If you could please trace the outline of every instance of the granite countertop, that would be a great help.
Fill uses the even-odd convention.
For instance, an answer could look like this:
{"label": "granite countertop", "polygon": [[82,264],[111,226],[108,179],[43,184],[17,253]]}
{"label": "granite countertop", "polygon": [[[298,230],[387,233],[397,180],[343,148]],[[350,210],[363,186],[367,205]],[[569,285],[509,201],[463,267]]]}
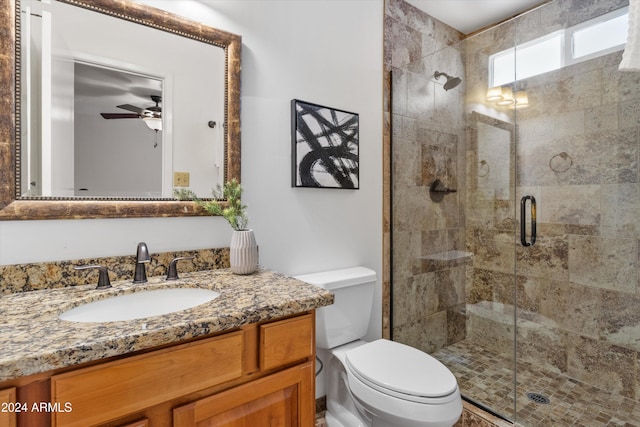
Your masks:
{"label": "granite countertop", "polygon": [[[271,271],[263,270],[244,276],[233,274],[227,269],[182,273],[177,281],[167,281],[161,276],[151,277],[145,284],[134,284],[130,281],[114,282],[112,289],[96,290],[96,284],[9,294],[0,297],[0,381],[6,380],[151,348],[217,332],[228,330],[248,324],[300,313],[334,303],[333,296],[329,291]],[[98,299],[150,289],[161,289],[168,287],[198,287],[218,291],[220,296],[209,302],[180,312],[128,321],[93,323],[82,323],[60,320],[57,315],[71,308]]]}

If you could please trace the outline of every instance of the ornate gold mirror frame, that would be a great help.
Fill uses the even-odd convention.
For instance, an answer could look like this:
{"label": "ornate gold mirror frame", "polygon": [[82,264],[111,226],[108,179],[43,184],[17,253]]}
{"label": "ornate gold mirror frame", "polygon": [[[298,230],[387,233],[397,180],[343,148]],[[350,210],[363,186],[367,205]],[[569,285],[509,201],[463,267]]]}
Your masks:
{"label": "ornate gold mirror frame", "polygon": [[[81,200],[48,198],[37,200],[20,198],[20,171],[17,165],[19,161],[20,97],[20,52],[16,47],[20,42],[20,0],[0,0],[0,220],[108,218],[171,217],[178,216],[200,216],[209,215],[194,202],[173,200]],[[224,49],[226,66],[225,133],[225,181],[235,178],[240,182],[240,81],[241,37],[233,34],[198,23],[158,9],[124,0],[58,0],[63,2],[202,42]]]}

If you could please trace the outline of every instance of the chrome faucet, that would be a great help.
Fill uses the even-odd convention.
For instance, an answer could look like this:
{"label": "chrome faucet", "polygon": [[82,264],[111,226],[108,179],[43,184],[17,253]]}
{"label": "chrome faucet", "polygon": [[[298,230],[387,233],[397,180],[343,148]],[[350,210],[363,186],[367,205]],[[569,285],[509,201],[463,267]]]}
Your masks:
{"label": "chrome faucet", "polygon": [[143,283],[147,282],[146,272],[146,268],[145,264],[150,262],[151,259],[149,253],[146,243],[140,242],[137,247],[136,260],[135,270],[134,274],[133,283]]}

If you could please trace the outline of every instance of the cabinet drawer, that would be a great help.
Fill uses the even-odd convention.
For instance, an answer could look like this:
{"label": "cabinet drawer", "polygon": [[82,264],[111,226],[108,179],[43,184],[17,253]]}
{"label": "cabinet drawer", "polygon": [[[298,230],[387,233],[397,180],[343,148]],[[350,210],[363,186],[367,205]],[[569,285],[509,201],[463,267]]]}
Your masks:
{"label": "cabinet drawer", "polygon": [[260,366],[261,370],[266,370],[274,368],[301,360],[311,356],[314,354],[315,337],[314,332],[314,318],[310,313],[302,316],[266,324],[260,326]]}
{"label": "cabinet drawer", "polygon": [[242,359],[243,339],[242,330],[220,336],[124,359],[55,376],[51,380],[52,402],[59,402],[62,408],[67,402],[73,406],[70,412],[55,412],[52,425],[66,427],[91,425],[111,420],[143,409],[165,401],[238,378],[242,376]]}

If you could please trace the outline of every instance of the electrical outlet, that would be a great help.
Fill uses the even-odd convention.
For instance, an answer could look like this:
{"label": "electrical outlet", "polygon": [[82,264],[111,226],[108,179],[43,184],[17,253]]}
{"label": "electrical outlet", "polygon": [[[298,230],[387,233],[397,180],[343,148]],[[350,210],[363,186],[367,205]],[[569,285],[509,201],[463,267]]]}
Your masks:
{"label": "electrical outlet", "polygon": [[190,179],[190,174],[187,172],[174,172],[174,176],[173,183],[174,187],[189,187]]}

